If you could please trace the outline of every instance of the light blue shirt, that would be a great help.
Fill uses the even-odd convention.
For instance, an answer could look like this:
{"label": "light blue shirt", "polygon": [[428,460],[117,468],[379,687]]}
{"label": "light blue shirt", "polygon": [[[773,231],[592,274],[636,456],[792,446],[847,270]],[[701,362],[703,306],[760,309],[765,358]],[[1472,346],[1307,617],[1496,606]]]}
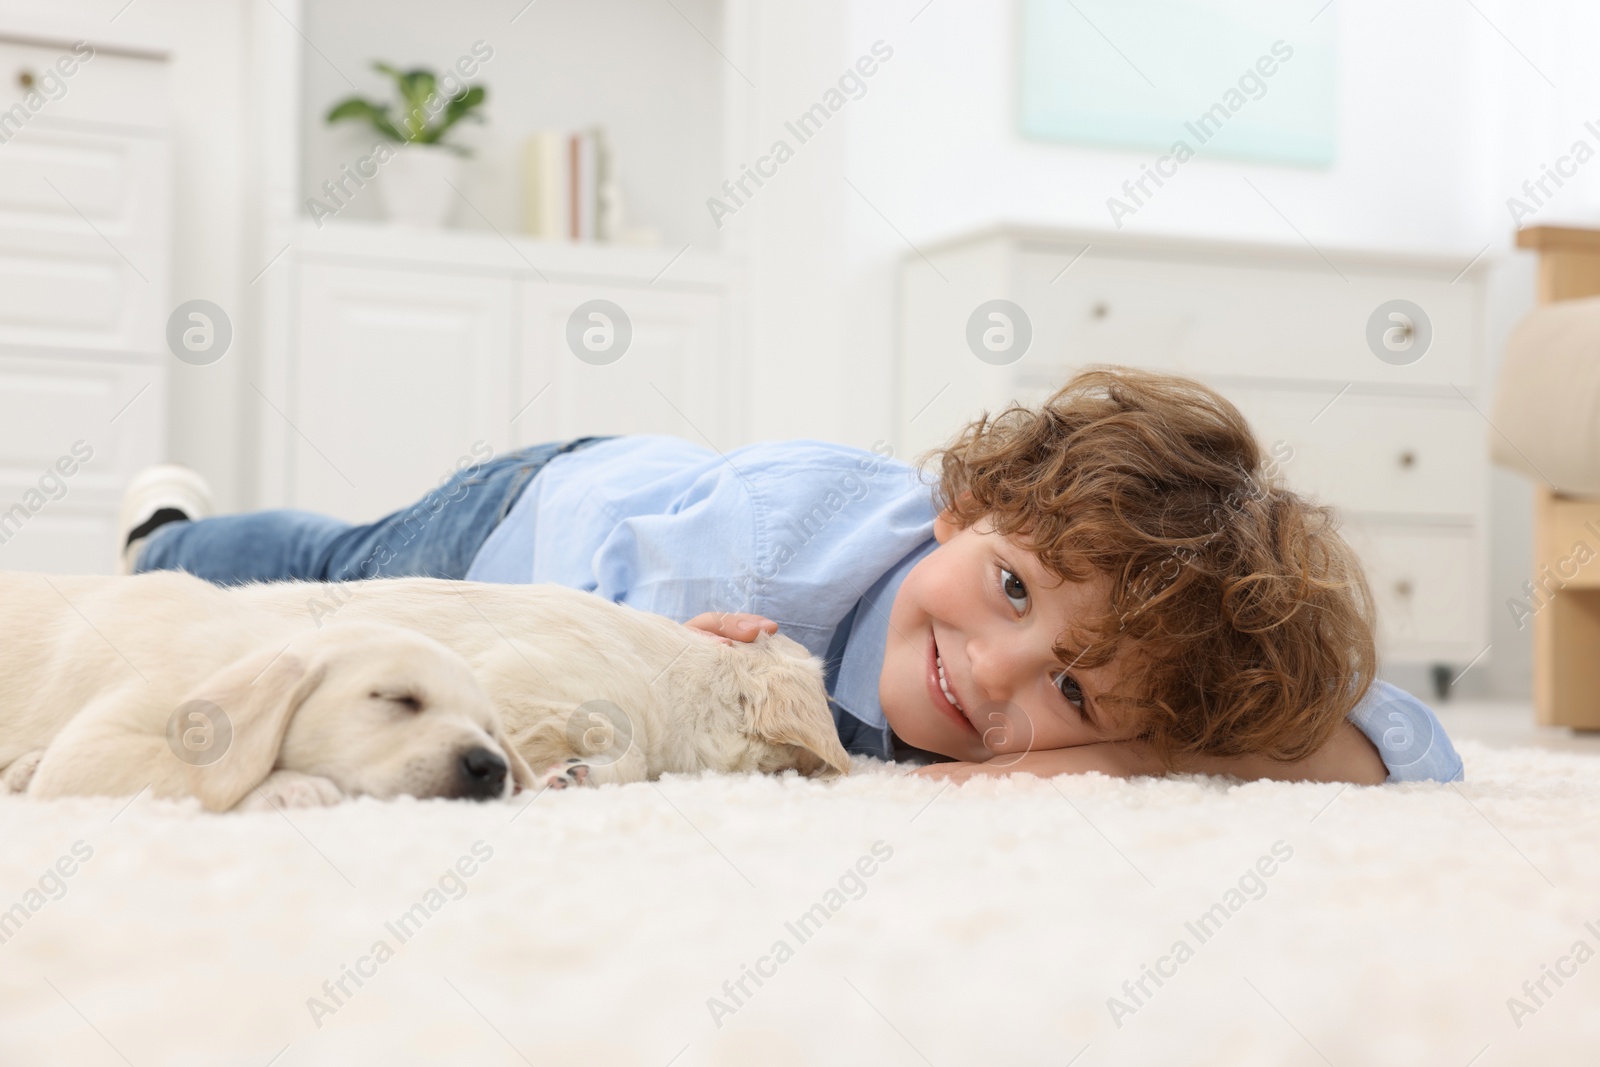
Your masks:
{"label": "light blue shirt", "polygon": [[[873,451],[808,439],[756,443],[724,454],[670,435],[625,435],[556,456],[536,475],[475,557],[466,579],[507,583],[548,582],[581,589],[681,622],[711,610],[761,614],[826,662],[827,688],[842,743],[853,753],[891,759],[892,736],[877,693],[888,638],[890,608],[906,574],[933,549],[934,487],[882,445]],[[1350,716],[1382,753],[1393,780],[1460,778],[1460,762],[1432,711],[1402,691],[1378,682]]]}
{"label": "light blue shirt", "polygon": [[1411,694],[1379,679],[1349,716],[1377,748],[1389,771],[1389,782],[1430,780],[1444,782],[1460,781],[1464,776],[1463,763],[1438,719],[1430,708]]}

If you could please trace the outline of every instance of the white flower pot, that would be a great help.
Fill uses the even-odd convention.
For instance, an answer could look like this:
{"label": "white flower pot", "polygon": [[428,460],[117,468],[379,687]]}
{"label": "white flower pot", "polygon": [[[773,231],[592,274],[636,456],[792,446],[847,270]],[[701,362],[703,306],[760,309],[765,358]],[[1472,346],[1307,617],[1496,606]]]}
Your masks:
{"label": "white flower pot", "polygon": [[461,185],[462,157],[439,146],[407,144],[398,147],[393,158],[384,165],[377,184],[380,201],[389,221],[420,227],[439,228],[445,225],[458,198],[455,188]]}

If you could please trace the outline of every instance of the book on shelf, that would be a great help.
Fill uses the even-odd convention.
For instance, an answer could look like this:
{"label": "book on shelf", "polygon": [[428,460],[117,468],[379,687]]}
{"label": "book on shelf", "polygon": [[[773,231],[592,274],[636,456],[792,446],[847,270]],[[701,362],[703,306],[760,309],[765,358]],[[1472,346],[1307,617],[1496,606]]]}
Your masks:
{"label": "book on shelf", "polygon": [[539,130],[526,138],[523,151],[524,230],[531,235],[550,240],[655,244],[660,239],[653,230],[625,226],[613,152],[604,128],[595,126],[579,129]]}

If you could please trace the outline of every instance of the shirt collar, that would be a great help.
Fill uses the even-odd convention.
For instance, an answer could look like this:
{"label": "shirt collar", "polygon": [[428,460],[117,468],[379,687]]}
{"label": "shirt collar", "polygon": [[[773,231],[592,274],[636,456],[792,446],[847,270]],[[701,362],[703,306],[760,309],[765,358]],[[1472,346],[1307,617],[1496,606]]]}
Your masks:
{"label": "shirt collar", "polygon": [[939,546],[932,536],[882,576],[862,597],[846,621],[850,628],[832,694],[837,707],[883,737],[884,750],[888,747],[889,727],[879,699],[879,682],[888,641],[890,609],[905,577],[918,562]]}

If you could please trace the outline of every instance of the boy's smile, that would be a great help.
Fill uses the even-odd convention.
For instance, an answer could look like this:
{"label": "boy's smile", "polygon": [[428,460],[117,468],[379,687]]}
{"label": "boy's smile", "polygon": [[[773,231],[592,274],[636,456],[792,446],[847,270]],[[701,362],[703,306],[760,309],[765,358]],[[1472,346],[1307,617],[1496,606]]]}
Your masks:
{"label": "boy's smile", "polygon": [[1104,577],[1087,583],[1064,582],[1045,571],[1036,557],[983,522],[961,530],[944,514],[935,519],[934,534],[940,546],[917,563],[904,578],[890,610],[890,628],[879,685],[880,702],[893,732],[906,744],[973,763],[1007,755],[1111,740],[1120,736],[1097,699],[1117,684],[1116,662],[1092,669],[1069,668],[1057,659],[1051,647],[1064,632],[1083,625],[1104,610],[1107,592]]}

